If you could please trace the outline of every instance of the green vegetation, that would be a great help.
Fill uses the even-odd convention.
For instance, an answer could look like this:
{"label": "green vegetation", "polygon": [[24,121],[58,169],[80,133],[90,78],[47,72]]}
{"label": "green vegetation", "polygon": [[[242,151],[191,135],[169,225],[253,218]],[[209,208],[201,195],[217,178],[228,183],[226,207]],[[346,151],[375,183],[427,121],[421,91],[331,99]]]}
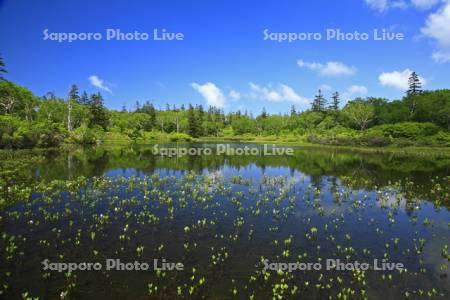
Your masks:
{"label": "green vegetation", "polygon": [[[377,299],[384,297],[391,299],[448,299],[448,232],[448,212],[441,207],[448,199],[450,178],[434,177],[429,190],[435,199],[432,204],[417,197],[416,186],[408,181],[395,181],[384,187],[376,187],[372,190],[358,190],[359,176],[322,181],[319,176],[262,174],[246,177],[237,174],[226,177],[219,173],[178,172],[175,176],[136,174],[129,176],[77,176],[70,179],[37,180],[26,185],[10,182],[7,190],[3,190],[0,217],[2,229],[0,260],[0,297],[7,299],[110,299],[118,295],[126,295],[134,299],[299,299]],[[358,262],[368,264],[369,268],[341,269],[325,269],[327,259],[337,259],[346,263]],[[119,259],[124,263],[149,265],[144,269],[107,268],[107,259]],[[155,269],[154,260],[183,264],[183,270]],[[374,260],[388,263],[402,263],[401,269],[374,270]],[[291,271],[281,266],[289,263],[297,265],[311,263],[321,265],[320,269],[296,268]],[[100,269],[86,268],[83,262],[100,264]],[[62,268],[67,262],[74,266]]]}
{"label": "green vegetation", "polygon": [[[418,76],[413,72],[410,81],[410,88],[403,99],[391,101],[380,98],[359,98],[349,101],[343,108],[339,109],[340,100],[337,92],[333,94],[329,106],[320,89],[312,104],[311,109],[298,113],[293,106],[290,114],[277,114],[269,115],[264,109],[261,114],[255,117],[245,112],[238,111],[225,114],[223,110],[210,106],[206,111],[201,105],[184,107],[172,107],[168,106],[164,109],[156,109],[152,103],[146,102],[142,105],[138,103],[133,111],[126,110],[118,111],[105,108],[103,96],[99,93],[88,95],[84,91],[80,96],[76,84],[70,88],[67,99],[58,98],[51,92],[42,97],[37,97],[29,90],[4,79],[0,80],[0,148],[17,148],[50,147],[63,143],[92,144],[104,142],[137,143],[149,143],[161,140],[172,141],[189,141],[195,138],[209,138],[257,141],[268,140],[287,142],[376,147],[391,145],[398,146],[450,146],[450,90],[422,91]],[[5,72],[3,63],[0,59],[0,74]]]}

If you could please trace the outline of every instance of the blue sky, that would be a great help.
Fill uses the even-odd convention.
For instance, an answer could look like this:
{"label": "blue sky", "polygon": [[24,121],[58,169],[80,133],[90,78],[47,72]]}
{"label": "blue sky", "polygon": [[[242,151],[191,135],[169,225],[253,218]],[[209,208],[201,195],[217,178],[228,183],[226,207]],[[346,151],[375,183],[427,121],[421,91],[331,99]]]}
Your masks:
{"label": "blue sky", "polygon": [[[335,90],[340,92],[345,100],[360,96],[376,96],[396,99],[402,96],[407,75],[413,69],[424,79],[426,89],[450,88],[450,2],[437,0],[354,0],[332,1],[327,0],[305,1],[172,1],[48,1],[0,0],[0,52],[7,65],[7,78],[30,89],[39,96],[53,90],[58,96],[66,96],[69,86],[73,83],[90,93],[99,91],[103,93],[109,108],[119,109],[124,105],[132,109],[136,102],[150,100],[158,107],[184,103],[222,106],[226,111],[240,109],[258,113],[264,106],[271,113],[287,112],[293,104],[300,110],[305,109],[320,87],[328,97]],[[284,32],[314,32],[323,34],[322,40],[283,42],[264,40],[264,29],[271,33]],[[62,42],[44,39],[44,29],[51,33],[65,33],[98,32],[103,35],[101,40]],[[366,41],[344,41],[326,40],[325,33],[327,29],[339,29],[343,32],[369,32],[371,37]],[[151,34],[148,41],[129,41],[107,40],[105,32],[109,28],[116,28],[124,32],[145,32]],[[385,29],[391,33],[403,33],[405,37],[402,41],[374,41],[371,34],[374,29]],[[184,33],[183,41],[153,41],[153,29]]]}

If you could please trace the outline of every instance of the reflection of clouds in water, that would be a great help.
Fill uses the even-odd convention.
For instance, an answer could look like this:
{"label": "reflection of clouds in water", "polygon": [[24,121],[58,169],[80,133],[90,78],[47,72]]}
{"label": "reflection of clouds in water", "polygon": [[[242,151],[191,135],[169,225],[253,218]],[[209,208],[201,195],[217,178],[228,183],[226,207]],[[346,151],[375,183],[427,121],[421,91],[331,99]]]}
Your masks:
{"label": "reflection of clouds in water", "polygon": [[207,189],[210,193],[216,191],[219,185],[224,182],[224,177],[222,171],[220,170],[216,170],[207,173],[203,175],[203,179],[204,179],[201,185],[203,190]]}
{"label": "reflection of clouds in water", "polygon": [[[344,213],[348,212],[348,207],[344,205],[330,204],[323,204],[321,206],[325,215],[325,216],[346,214]],[[319,214],[318,210],[313,208],[313,207],[308,208],[310,209],[298,211],[295,212],[294,217],[298,219],[302,219],[306,217],[316,216]]]}
{"label": "reflection of clouds in water", "polygon": [[399,210],[404,212],[407,203],[407,199],[397,190],[390,188],[389,188],[381,190],[377,195],[377,199],[376,204],[379,207],[394,207],[399,209]]}
{"label": "reflection of clouds in water", "polygon": [[215,183],[222,181],[223,181],[223,175],[222,170],[215,170],[203,175],[207,178],[211,179]]}

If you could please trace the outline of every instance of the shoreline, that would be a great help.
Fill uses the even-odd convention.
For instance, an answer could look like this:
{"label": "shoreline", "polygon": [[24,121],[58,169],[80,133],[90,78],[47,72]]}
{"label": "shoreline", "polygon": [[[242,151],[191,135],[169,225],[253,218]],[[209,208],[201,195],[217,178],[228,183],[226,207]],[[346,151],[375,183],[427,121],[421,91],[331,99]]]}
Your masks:
{"label": "shoreline", "polygon": [[156,144],[167,145],[172,145],[176,144],[185,145],[205,144],[207,143],[218,144],[222,143],[237,144],[248,144],[290,146],[297,148],[314,149],[324,149],[348,151],[365,154],[389,154],[412,155],[420,156],[425,155],[441,156],[450,157],[450,147],[418,146],[409,146],[405,147],[393,146],[376,147],[364,146],[352,146],[338,145],[316,144],[305,142],[295,142],[275,140],[255,140],[228,138],[222,138],[206,137],[204,138],[198,138],[191,141],[171,141],[166,139],[158,140],[153,140],[146,142],[135,142],[124,140],[106,140],[96,144],[80,144],[64,143],[57,147],[39,148],[20,148],[16,149],[12,148],[9,149],[5,148],[0,149],[0,153],[11,152],[47,151],[55,151],[73,148],[118,147],[140,147],[151,146]]}

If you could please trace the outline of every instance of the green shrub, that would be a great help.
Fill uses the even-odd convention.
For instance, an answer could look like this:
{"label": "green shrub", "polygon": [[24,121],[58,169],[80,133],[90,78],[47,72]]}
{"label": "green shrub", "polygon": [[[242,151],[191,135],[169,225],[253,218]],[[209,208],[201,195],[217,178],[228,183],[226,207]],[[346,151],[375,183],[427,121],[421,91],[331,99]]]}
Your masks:
{"label": "green shrub", "polygon": [[377,147],[382,147],[391,144],[391,140],[388,138],[381,135],[373,134],[364,134],[359,140],[360,144],[364,146]]}
{"label": "green shrub", "polygon": [[11,116],[0,116],[0,148],[22,148],[45,147],[53,147],[59,145],[65,136],[65,131],[58,126],[57,124],[49,122],[30,122]]}
{"label": "green shrub", "polygon": [[450,133],[447,133],[443,131],[441,131],[436,134],[432,136],[425,138],[424,140],[426,143],[426,145],[434,145],[450,147]]}
{"label": "green shrub", "polygon": [[187,134],[183,133],[170,133],[172,134],[168,134],[168,137],[171,142],[184,141],[191,141],[192,139],[192,137]]}
{"label": "green shrub", "polygon": [[95,126],[91,128],[89,128],[86,124],[82,124],[82,125],[71,132],[69,138],[69,142],[71,142],[79,144],[93,144],[97,143],[102,140],[102,139],[104,135],[103,129],[99,126]]}
{"label": "green shrub", "polygon": [[383,136],[388,137],[398,138],[415,139],[419,137],[424,137],[431,136],[437,133],[441,130],[439,126],[427,122],[423,123],[413,122],[403,122],[396,124],[389,124],[377,126],[370,129],[369,128],[369,132],[375,132],[377,133],[381,132]]}

